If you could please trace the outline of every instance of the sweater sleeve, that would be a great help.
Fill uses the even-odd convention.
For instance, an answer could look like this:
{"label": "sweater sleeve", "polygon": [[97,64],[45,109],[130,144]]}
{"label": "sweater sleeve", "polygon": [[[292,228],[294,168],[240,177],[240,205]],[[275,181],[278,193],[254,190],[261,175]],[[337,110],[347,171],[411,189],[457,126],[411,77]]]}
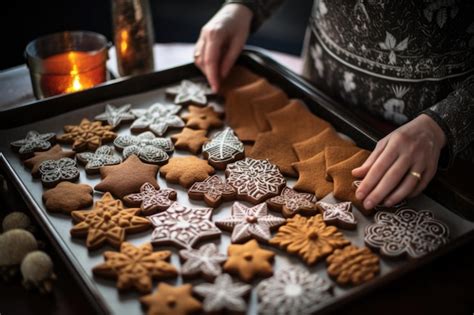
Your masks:
{"label": "sweater sleeve", "polygon": [[245,5],[253,12],[253,16],[251,28],[251,32],[257,31],[264,21],[271,16],[276,9],[282,4],[284,0],[226,0],[225,4],[235,3]]}
{"label": "sweater sleeve", "polygon": [[450,166],[455,157],[462,151],[468,147],[474,140],[474,74],[462,82],[459,87],[449,94],[447,97],[431,107],[425,109],[422,113],[426,114],[436,121],[443,130],[447,139],[447,154],[446,161],[442,161],[442,166]]}

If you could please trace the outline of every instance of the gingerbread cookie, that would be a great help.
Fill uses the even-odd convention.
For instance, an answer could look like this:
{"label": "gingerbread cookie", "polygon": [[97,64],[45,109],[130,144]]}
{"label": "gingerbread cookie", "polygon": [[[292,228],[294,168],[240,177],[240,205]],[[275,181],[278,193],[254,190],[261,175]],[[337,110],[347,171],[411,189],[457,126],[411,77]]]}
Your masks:
{"label": "gingerbread cookie", "polygon": [[271,131],[271,126],[268,121],[266,115],[283,107],[289,103],[289,99],[284,91],[278,89],[268,94],[254,99],[251,103],[252,110],[255,122],[257,128],[260,132],[267,131]]}
{"label": "gingerbread cookie", "polygon": [[[332,166],[333,166],[352,157],[356,154],[363,150],[355,146],[325,146],[325,152],[326,170]],[[331,176],[327,173],[326,178],[328,180],[332,180]]]}
{"label": "gingerbread cookie", "polygon": [[174,86],[166,89],[166,93],[171,95],[175,95],[174,102],[177,104],[187,104],[191,103],[201,105],[207,105],[207,95],[213,95],[214,93],[208,84],[203,82],[195,82],[188,80],[182,80],[180,85]]}
{"label": "gingerbread cookie", "polygon": [[36,131],[28,131],[26,137],[22,139],[11,142],[12,149],[19,153],[21,158],[25,158],[29,157],[35,153],[33,152],[41,151],[45,151],[51,148],[52,144],[55,140],[56,135],[53,133],[49,133],[41,134]]}
{"label": "gingerbread cookie", "polygon": [[270,315],[279,314],[289,314],[293,315],[308,314],[313,314],[320,308],[319,304],[329,300],[332,296],[330,283],[326,281],[316,273],[311,273],[299,266],[291,266],[279,271],[271,278],[263,280],[258,286],[256,290],[259,301],[258,310],[259,314],[266,314]]}
{"label": "gingerbread cookie", "polygon": [[346,285],[350,284],[355,285],[359,285],[373,279],[380,271],[380,262],[378,257],[365,247],[360,248],[352,244],[341,249],[336,249],[327,259],[327,272],[339,285]]}
{"label": "gingerbread cookie", "polygon": [[338,226],[339,228],[350,229],[355,229],[357,225],[357,221],[352,211],[352,202],[342,202],[334,204],[323,202],[318,202],[317,206],[323,214],[323,219],[326,224]]}
{"label": "gingerbread cookie", "polygon": [[209,139],[206,137],[207,131],[205,130],[196,130],[188,128],[183,128],[181,132],[173,135],[172,134],[171,138],[174,143],[176,149],[189,151],[196,155],[201,151],[202,145]]}
{"label": "gingerbread cookie", "polygon": [[238,276],[242,281],[249,282],[256,277],[270,277],[273,273],[272,262],[274,258],[275,254],[274,252],[260,248],[256,240],[250,240],[243,244],[233,244],[228,246],[228,259],[223,267],[225,271]]}
{"label": "gingerbread cookie", "polygon": [[289,104],[282,108],[266,115],[272,128],[271,131],[260,133],[256,138],[254,147],[250,153],[250,157],[257,159],[267,159],[278,166],[283,174],[292,177],[297,177],[297,174],[292,167],[292,163],[298,162],[298,158],[293,150],[293,144],[302,141],[311,137],[330,127],[329,123],[319,118],[308,111],[304,104],[297,100],[292,100]]}
{"label": "gingerbread cookie", "polygon": [[299,175],[298,179],[293,188],[300,191],[309,192],[314,192],[318,199],[323,199],[327,195],[333,191],[333,182],[326,180],[326,170],[325,153],[321,152],[311,158],[300,162],[293,163],[292,165]]}
{"label": "gingerbread cookie", "polygon": [[147,230],[151,225],[147,219],[137,216],[140,208],[124,208],[122,202],[113,198],[111,194],[106,192],[100,200],[96,202],[92,210],[71,211],[71,215],[73,219],[77,224],[70,231],[72,237],[86,237],[86,245],[88,249],[95,249],[107,243],[117,248],[125,241],[125,234],[141,232]]}
{"label": "gingerbread cookie", "polygon": [[310,138],[297,143],[293,144],[293,148],[300,162],[311,158],[317,154],[324,151],[326,146],[335,146],[340,147],[349,146],[353,146],[355,145],[351,142],[342,138],[331,126],[320,133]]}
{"label": "gingerbread cookie", "polygon": [[117,279],[117,288],[120,290],[136,289],[141,293],[147,293],[151,291],[152,287],[152,279],[163,279],[177,277],[177,271],[175,267],[169,263],[171,255],[171,251],[163,251],[153,252],[153,248],[151,244],[147,243],[137,247],[130,243],[125,242],[120,245],[120,252],[108,251],[104,253],[105,262],[93,268],[92,271],[95,276]]}
{"label": "gingerbread cookie", "polygon": [[89,185],[81,184],[76,184],[68,182],[61,182],[54,188],[43,193],[42,198],[46,208],[48,211],[56,213],[63,213],[68,214],[72,211],[83,209],[92,205],[93,201],[92,192],[93,194],[93,189]]}
{"label": "gingerbread cookie", "polygon": [[271,230],[276,228],[285,223],[285,219],[268,214],[268,211],[266,203],[262,203],[252,207],[246,207],[243,203],[235,202],[232,207],[231,216],[223,219],[215,220],[216,225],[220,228],[224,230],[232,231],[231,242],[234,243],[239,243],[244,242],[253,237],[263,242],[267,242],[271,237]]}
{"label": "gingerbread cookie", "polygon": [[239,88],[240,87],[250,84],[260,79],[261,77],[244,67],[243,66],[235,65],[229,72],[229,74],[222,80],[219,92],[220,95],[226,96],[229,92]]}
{"label": "gingerbread cookie", "polygon": [[39,177],[39,167],[41,163],[47,160],[58,160],[62,158],[74,158],[76,153],[73,151],[63,151],[60,145],[55,145],[50,149],[46,151],[38,152],[34,152],[32,157],[24,161],[24,165],[30,169],[33,177]]}
{"label": "gingerbread cookie", "polygon": [[90,152],[77,153],[77,160],[85,166],[85,170],[87,174],[94,174],[99,173],[100,167],[118,164],[122,162],[121,158],[113,154],[114,151],[112,147],[108,146],[101,146],[94,153]]}
{"label": "gingerbread cookie", "polygon": [[166,211],[147,217],[155,228],[152,235],[152,243],[157,244],[170,244],[179,246],[185,248],[190,248],[198,241],[202,239],[206,239],[220,236],[221,232],[210,219],[212,214],[212,208],[187,208],[175,202]]}
{"label": "gingerbread cookie", "polygon": [[449,241],[449,229],[446,224],[441,221],[435,219],[433,213],[427,210],[417,211],[410,209],[401,209],[393,213],[381,211],[376,213],[374,219],[376,223],[366,226],[364,240],[367,245],[372,248],[379,249],[381,255],[391,258],[407,255],[412,258],[419,258],[438,249]]}
{"label": "gingerbread cookie", "polygon": [[121,151],[125,159],[132,155],[135,155],[140,158],[143,162],[161,165],[166,163],[169,158],[169,154],[174,151],[174,145],[170,138],[158,138],[151,132],[147,131],[136,136],[132,135],[126,135],[118,136],[114,141],[114,146]]}
{"label": "gingerbread cookie", "polygon": [[140,188],[140,192],[132,194],[126,195],[123,199],[126,204],[133,206],[140,206],[141,214],[147,216],[154,214],[157,212],[165,211],[167,209],[175,202],[177,198],[177,194],[175,190],[167,188],[163,189],[157,188],[148,182],[143,184]]}
{"label": "gingerbread cookie", "polygon": [[183,262],[181,269],[181,275],[186,278],[194,278],[201,275],[208,279],[213,279],[222,273],[222,269],[221,265],[227,260],[227,255],[219,253],[216,245],[212,243],[209,243],[202,246],[198,249],[184,249],[179,251],[180,258]]}
{"label": "gingerbread cookie", "polygon": [[350,244],[349,240],[345,239],[342,233],[338,231],[336,227],[332,226],[327,226],[324,222],[321,214],[308,218],[297,215],[289,219],[285,225],[281,226],[275,236],[270,240],[270,244],[275,245],[287,250],[290,254],[297,254],[309,265],[313,265],[322,258],[332,253],[335,249],[343,247]]}
{"label": "gingerbread cookie", "polygon": [[101,167],[100,170],[102,181],[94,187],[97,191],[109,192],[118,198],[122,198],[127,195],[133,193],[138,192],[143,184],[148,182],[155,187],[159,187],[156,178],[158,171],[158,166],[141,162],[137,156],[132,155],[122,163],[117,165]]}
{"label": "gingerbread cookie", "polygon": [[206,158],[211,165],[217,169],[225,169],[226,165],[237,160],[244,158],[244,147],[242,142],[235,136],[234,132],[231,128],[227,127],[222,131],[215,134],[213,138],[202,146],[203,154],[204,158]]}
{"label": "gingerbread cookie", "polygon": [[195,200],[204,200],[208,206],[215,208],[219,206],[223,201],[229,201],[234,200],[236,196],[236,192],[234,188],[229,184],[228,184],[217,175],[214,175],[209,177],[203,181],[194,183],[189,190],[188,193],[189,198]]}
{"label": "gingerbread cookie", "polygon": [[201,159],[194,156],[189,156],[185,157],[174,157],[170,159],[168,164],[160,168],[160,172],[161,176],[165,177],[166,180],[171,183],[176,183],[188,189],[194,183],[198,181],[203,181],[210,175],[215,174],[214,168],[207,163],[207,161]]}
{"label": "gingerbread cookie", "polygon": [[72,149],[77,152],[88,150],[94,151],[104,143],[109,142],[115,139],[117,135],[116,133],[112,131],[112,126],[108,125],[102,126],[102,123],[98,121],[92,122],[87,119],[83,119],[79,125],[68,125],[64,126],[64,134],[56,137],[59,142],[72,144]]}
{"label": "gingerbread cookie", "polygon": [[127,104],[117,108],[117,107],[106,103],[105,112],[95,117],[95,120],[103,121],[108,123],[113,128],[117,127],[124,121],[130,121],[135,119],[135,115],[130,112],[131,104]]}
{"label": "gingerbread cookie", "polygon": [[193,291],[204,298],[203,305],[204,311],[209,312],[227,311],[232,312],[239,312],[243,313],[246,311],[247,307],[244,297],[250,293],[252,286],[238,282],[233,282],[232,277],[227,274],[222,274],[216,278],[213,284],[205,283],[200,284],[194,287]]}
{"label": "gingerbread cookie", "polygon": [[157,291],[155,293],[141,297],[140,302],[148,308],[147,315],[181,315],[194,314],[202,310],[202,305],[199,301],[192,297],[192,288],[191,284],[186,284],[179,286],[172,286],[164,282],[159,283]]}
{"label": "gingerbread cookie", "polygon": [[[407,206],[407,202],[404,200],[403,200],[398,203],[390,207],[387,207],[382,204],[379,204],[374,207],[374,210],[377,211],[392,211],[400,209]],[[356,180],[352,182],[352,187],[354,191],[355,193],[363,180]]]}
{"label": "gingerbread cookie", "polygon": [[188,108],[189,113],[182,115],[183,120],[186,122],[186,127],[196,129],[207,130],[213,128],[218,128],[222,127],[224,123],[221,118],[224,114],[220,112],[216,112],[212,106],[200,107],[190,105]]}
{"label": "gingerbread cookie", "polygon": [[286,187],[282,190],[281,195],[273,197],[266,201],[270,209],[274,211],[278,211],[282,213],[284,217],[288,218],[294,216],[295,214],[299,214],[308,216],[316,214],[318,211],[316,204],[317,199],[313,194],[307,193],[300,193],[288,187]]}
{"label": "gingerbread cookie", "polygon": [[244,159],[227,165],[225,173],[227,179],[227,183],[233,186],[237,191],[237,199],[247,201],[256,204],[261,202],[271,197],[279,194],[282,189],[286,184],[286,180],[280,172],[278,168],[267,160],[257,160],[250,158],[246,158]]}
{"label": "gingerbread cookie", "polygon": [[44,161],[40,164],[38,169],[43,186],[48,187],[52,187],[56,186],[59,182],[66,181],[72,182],[77,181],[80,175],[79,169],[77,168],[76,161],[70,158],[62,158],[58,160],[48,160]]}
{"label": "gingerbread cookie", "polygon": [[147,109],[138,109],[132,110],[133,114],[138,117],[131,125],[131,130],[134,132],[141,132],[148,129],[157,135],[162,136],[170,128],[181,128],[185,125],[182,119],[176,114],[181,110],[182,106],[171,104],[166,105],[157,103],[152,105]]}

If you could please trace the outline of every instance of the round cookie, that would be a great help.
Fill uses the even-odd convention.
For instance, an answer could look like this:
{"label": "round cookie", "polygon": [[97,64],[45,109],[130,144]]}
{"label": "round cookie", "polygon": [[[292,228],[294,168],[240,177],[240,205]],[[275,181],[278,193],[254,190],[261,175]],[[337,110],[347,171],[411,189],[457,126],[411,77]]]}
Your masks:
{"label": "round cookie", "polygon": [[47,210],[51,212],[57,212],[69,214],[70,212],[88,207],[93,204],[93,189],[89,185],[83,184],[76,184],[68,182],[61,182],[55,187],[44,192],[42,196],[43,201]]}

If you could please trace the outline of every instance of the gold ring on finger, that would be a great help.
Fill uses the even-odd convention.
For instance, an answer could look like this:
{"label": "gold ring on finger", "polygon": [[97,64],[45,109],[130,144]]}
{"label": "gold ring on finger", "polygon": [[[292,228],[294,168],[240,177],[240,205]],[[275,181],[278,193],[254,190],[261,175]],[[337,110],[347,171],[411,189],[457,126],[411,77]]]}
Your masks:
{"label": "gold ring on finger", "polygon": [[409,174],[417,178],[418,181],[422,180],[421,179],[421,174],[417,172],[413,171],[409,171],[411,172]]}

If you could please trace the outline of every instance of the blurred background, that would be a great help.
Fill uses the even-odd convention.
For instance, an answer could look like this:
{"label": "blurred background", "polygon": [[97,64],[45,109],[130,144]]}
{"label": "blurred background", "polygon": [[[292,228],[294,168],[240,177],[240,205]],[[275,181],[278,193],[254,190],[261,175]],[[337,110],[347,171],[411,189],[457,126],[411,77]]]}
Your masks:
{"label": "blurred background", "polygon": [[[53,0],[45,1],[2,1],[1,31],[3,35],[2,52],[0,60],[0,70],[25,63],[23,52],[28,42],[42,35],[67,30],[87,30],[101,33],[112,41],[111,1],[95,0],[65,1]],[[194,43],[198,37],[200,29],[222,5],[223,0],[150,0],[156,42],[162,43],[177,42]],[[250,38],[249,44],[260,46],[265,48],[295,55],[299,55],[301,50],[306,26],[310,13],[313,0],[303,0],[291,1],[287,0],[270,20]]]}

